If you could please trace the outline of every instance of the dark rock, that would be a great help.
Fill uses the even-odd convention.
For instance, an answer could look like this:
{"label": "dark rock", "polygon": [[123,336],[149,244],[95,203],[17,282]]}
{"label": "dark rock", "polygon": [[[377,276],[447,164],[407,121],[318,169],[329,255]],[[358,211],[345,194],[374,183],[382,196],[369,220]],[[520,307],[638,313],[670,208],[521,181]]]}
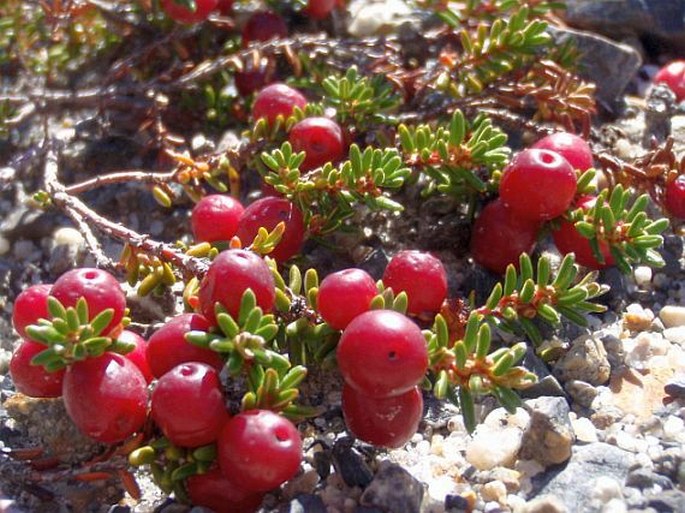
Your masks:
{"label": "dark rock", "polygon": [[468,511],[470,508],[470,504],[468,500],[464,497],[460,495],[448,494],[445,498],[444,506],[445,506],[446,513],[460,513]]}
{"label": "dark rock", "polygon": [[538,382],[531,386],[520,391],[519,394],[521,397],[531,399],[544,396],[560,396],[565,397],[566,395],[562,387],[556,378],[551,373],[546,363],[536,355],[534,348],[528,347],[521,365],[535,374],[538,378]]}
{"label": "dark rock", "polygon": [[633,454],[606,443],[593,443],[584,446],[574,445],[571,458],[566,465],[557,469],[551,469],[533,478],[533,491],[529,494],[528,499],[550,495],[556,496],[566,507],[570,511],[577,513],[595,511],[589,507],[592,500],[592,494],[596,479],[602,476],[610,477],[619,482],[623,482],[635,460]]}
{"label": "dark rock", "polygon": [[120,505],[113,505],[108,511],[107,513],[130,513],[132,509],[128,506]]}
{"label": "dark rock", "polygon": [[615,110],[621,100],[624,91],[640,67],[641,63],[641,56],[636,50],[627,45],[617,43],[599,35],[565,28],[551,26],[547,29],[552,35],[556,44],[563,45],[570,41],[579,52],[579,75],[584,79],[596,83],[596,99],[611,111]]}
{"label": "dark rock", "polygon": [[533,459],[545,466],[556,465],[564,462],[570,458],[572,445],[575,440],[574,432],[569,417],[570,410],[566,399],[559,397],[542,397],[525,401],[524,408],[531,414],[531,420],[523,436],[520,457],[524,459]]}
{"label": "dark rock", "polygon": [[347,485],[352,487],[357,486],[364,488],[372,482],[373,478],[373,472],[361,454],[354,447],[354,440],[348,437],[344,437],[337,441],[332,450],[332,459],[333,465],[344,481]]}
{"label": "dark rock", "polygon": [[360,262],[355,266],[367,272],[375,280],[381,279],[389,261],[389,258],[382,246],[380,239],[376,240],[378,238],[373,238],[371,242],[372,251]]}
{"label": "dark rock", "polygon": [[654,471],[659,474],[666,476],[676,483],[680,465],[683,465],[683,460],[678,449],[667,449],[653,461],[654,465]]}
{"label": "dark rock", "polygon": [[282,505],[278,510],[278,513],[326,513],[327,509],[323,501],[320,496],[309,494],[302,494],[293,499],[287,504]]}
{"label": "dark rock", "polygon": [[52,213],[46,213],[36,209],[30,209],[24,206],[18,206],[2,220],[0,227],[0,233],[9,240],[13,241],[19,238],[32,240],[36,240],[50,235],[57,225],[60,218]]}
{"label": "dark rock", "polygon": [[384,511],[380,509],[375,507],[357,506],[353,511],[353,513],[384,513]]}
{"label": "dark rock", "polygon": [[360,499],[361,505],[380,509],[384,513],[420,513],[424,492],[423,484],[415,478],[399,465],[387,461],[382,463],[373,480],[363,493]]}
{"label": "dark rock", "polygon": [[625,485],[643,490],[651,488],[656,485],[660,486],[664,490],[673,488],[674,486],[671,480],[667,477],[643,468],[639,468],[630,472],[626,480]]}
{"label": "dark rock", "polygon": [[617,267],[614,266],[601,270],[599,274],[598,282],[608,285],[610,287],[609,291],[597,298],[596,302],[602,304],[606,305],[611,309],[618,311],[623,310],[627,303],[628,293],[626,278]]}
{"label": "dark rock", "polygon": [[664,388],[665,393],[670,396],[676,399],[685,399],[685,374],[678,374],[667,382]]}
{"label": "dark rock", "polygon": [[659,494],[649,498],[648,504],[660,513],[681,513],[685,512],[685,492],[678,490],[668,490],[659,493]]}

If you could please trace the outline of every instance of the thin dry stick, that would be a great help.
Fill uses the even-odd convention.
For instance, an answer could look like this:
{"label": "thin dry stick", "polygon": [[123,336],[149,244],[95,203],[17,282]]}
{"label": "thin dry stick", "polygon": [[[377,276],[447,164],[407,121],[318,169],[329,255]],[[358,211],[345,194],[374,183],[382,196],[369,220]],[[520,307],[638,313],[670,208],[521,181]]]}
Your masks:
{"label": "thin dry stick", "polygon": [[175,177],[175,171],[169,172],[156,172],[140,170],[125,170],[102,175],[71,185],[65,187],[65,193],[72,195],[76,195],[105,186],[131,182],[141,183],[162,184],[168,183]]}

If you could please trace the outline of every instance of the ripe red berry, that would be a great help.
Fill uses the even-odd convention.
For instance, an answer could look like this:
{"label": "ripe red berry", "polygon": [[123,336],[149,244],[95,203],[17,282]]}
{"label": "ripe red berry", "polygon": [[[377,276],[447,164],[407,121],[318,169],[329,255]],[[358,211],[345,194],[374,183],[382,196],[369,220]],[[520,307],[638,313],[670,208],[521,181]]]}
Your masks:
{"label": "ripe red berry", "polygon": [[196,362],[187,362],[175,367],[160,378],[151,396],[151,416],[163,433],[173,444],[183,447],[196,447],[214,442],[223,426],[229,417],[225,404],[218,373],[215,369],[205,364]]}
{"label": "ripe red berry", "polygon": [[207,364],[219,371],[223,368],[224,362],[216,352],[196,346],[185,340],[185,334],[193,330],[208,331],[211,327],[209,322],[203,315],[187,313],[174,317],[155,332],[149,339],[146,350],[147,361],[154,376],[159,378],[178,365],[187,362],[198,362]]}
{"label": "ripe red berry", "polygon": [[391,259],[386,268],[383,277],[383,282],[386,287],[392,288],[394,293],[406,292],[408,296],[408,313],[418,315],[426,312],[431,313],[438,312],[447,294],[447,276],[443,265],[439,259],[426,252],[411,250],[405,250],[398,253]]}
{"label": "ripe red berry", "polygon": [[147,416],[147,383],[138,368],[129,360],[118,354],[107,352],[101,356],[73,363],[67,369],[64,377],[63,390],[64,401],[67,412],[80,431],[99,442],[114,443],[122,441],[142,428]]}
{"label": "ripe red berry", "polygon": [[233,10],[233,0],[218,0],[216,10],[223,16],[227,16],[231,14]]}
{"label": "ripe red berry", "polygon": [[308,0],[306,11],[309,17],[316,20],[320,20],[325,18],[332,12],[336,5],[336,0]]}
{"label": "ripe red berry", "polygon": [[377,287],[372,277],[362,269],[351,268],[330,274],[324,278],[320,285],[317,298],[317,308],[322,317],[332,328],[340,330],[345,329],[350,322],[359,315],[369,310],[370,303],[377,293]]}
{"label": "ripe red berry", "polygon": [[217,194],[204,196],[194,207],[191,214],[191,222],[192,230],[195,241],[204,242],[228,241],[235,235],[240,217],[245,209],[240,202],[229,195]]}
{"label": "ripe red berry", "polygon": [[62,395],[62,385],[65,371],[64,369],[54,372],[47,372],[43,366],[31,364],[32,358],[39,353],[47,349],[47,346],[30,340],[24,340],[13,353],[9,366],[9,371],[17,391],[31,397],[58,397]]}
{"label": "ripe red berry", "polygon": [[560,154],[551,151],[539,149],[528,149],[518,153],[503,173],[499,187],[500,199],[519,217],[537,221],[550,220],[563,214],[568,208],[573,200],[576,190],[577,180],[573,168]]}
{"label": "ripe red berry", "polygon": [[239,221],[236,234],[245,245],[251,244],[258,232],[259,228],[263,227],[269,231],[273,230],[279,222],[285,222],[285,230],[280,241],[269,255],[280,263],[300,252],[305,234],[304,220],[301,212],[293,203],[283,197],[266,196],[250,204],[243,213]]}
{"label": "ripe red berry", "polygon": [[677,60],[669,63],[660,69],[654,77],[654,83],[666,83],[675,94],[678,102],[685,100],[685,60]]}
{"label": "ripe red berry", "polygon": [[340,372],[347,383],[360,392],[374,398],[381,398],[399,395],[409,391],[423,380],[428,366],[428,357],[426,341],[420,329],[407,317],[394,311],[386,310],[372,310],[357,316],[344,330],[337,349],[337,359]]}
{"label": "ripe red berry", "polygon": [[[574,224],[565,219],[561,221],[558,229],[552,232],[554,243],[561,254],[575,253],[575,262],[591,269],[601,269],[615,265],[615,262],[611,254],[609,244],[604,240],[599,241],[599,249],[604,259],[604,263],[600,263],[593,253],[589,240],[581,235],[576,229]],[[593,196],[583,196],[577,200],[576,205],[586,210],[591,209],[597,198]]]}
{"label": "ripe red berry", "polygon": [[89,316],[91,320],[104,310],[110,308],[114,309],[114,315],[111,321],[103,331],[103,335],[107,334],[120,324],[126,307],[126,298],[116,278],[104,270],[93,268],[80,268],[66,272],[56,280],[51,289],[50,294],[60,301],[64,307],[74,307],[80,298],[84,297],[88,305]]}
{"label": "ripe red berry", "polygon": [[299,468],[302,457],[302,443],[297,429],[289,420],[269,410],[249,410],[236,415],[227,422],[221,432],[217,443],[219,464],[223,474],[245,489],[260,492],[272,490],[293,477]]}
{"label": "ripe red berry", "polygon": [[261,257],[250,251],[239,249],[231,249],[222,252],[214,259],[207,273],[201,282],[198,294],[201,311],[211,324],[215,324],[215,303],[220,302],[230,315],[237,319],[243,294],[249,287],[256,296],[257,304],[264,312],[268,312],[272,309],[275,298],[275,284],[273,276],[268,266]]}
{"label": "ripe red berry", "polygon": [[51,317],[48,311],[47,301],[52,285],[50,284],[37,284],[29,287],[20,293],[15,300],[12,312],[12,322],[15,329],[22,338],[29,338],[25,331],[26,327],[37,322],[41,318],[49,319]]}
{"label": "ripe red berry", "polygon": [[664,199],[664,205],[670,215],[678,218],[685,219],[685,175],[680,175],[674,180],[668,183],[666,187]]}
{"label": "ripe red berry", "polygon": [[192,476],[187,479],[186,484],[189,497],[193,505],[209,508],[216,513],[252,513],[258,510],[263,500],[263,494],[246,490],[227,479],[218,467],[213,467],[206,473]]}
{"label": "ripe red berry", "polygon": [[526,252],[530,254],[534,248],[539,228],[539,223],[525,219],[519,217],[505,206],[500,198],[491,202],[484,207],[474,224],[471,237],[470,247],[472,255],[476,263],[495,273],[503,274],[510,263],[518,266],[520,253]]}
{"label": "ripe red berry", "polygon": [[576,135],[565,132],[556,132],[537,141],[531,148],[549,150],[557,153],[566,159],[573,169],[584,171],[593,167],[593,157],[591,148],[584,139]]}
{"label": "ripe red berry", "polygon": [[400,395],[387,398],[373,398],[366,395],[345,384],[343,388],[342,399],[342,406],[344,417],[348,430],[356,437],[368,443],[378,446],[390,448],[399,448],[409,441],[416,432],[423,415],[423,399],[420,391],[417,386]]}
{"label": "ripe red berry", "polygon": [[147,359],[146,351],[147,349],[147,342],[143,337],[136,333],[128,330],[123,330],[117,338],[120,341],[135,344],[135,348],[130,352],[124,355],[128,359],[136,365],[143,375],[147,383],[150,383],[154,377],[150,369]]}
{"label": "ripe red berry", "polygon": [[218,0],[195,0],[195,9],[194,11],[183,5],[175,0],[161,0],[161,6],[169,17],[180,23],[189,24],[197,23],[207,19],[212,11],[217,7]]}
{"label": "ripe red berry", "polygon": [[254,120],[265,118],[269,124],[273,124],[279,115],[286,119],[292,114],[295,106],[303,110],[307,104],[306,98],[297,90],[281,83],[274,83],[264,88],[257,94],[252,107],[252,116]]}
{"label": "ripe red berry", "polygon": [[289,141],[296,152],[305,151],[307,155],[301,166],[301,170],[306,171],[319,167],[328,162],[336,162],[344,156],[345,149],[343,133],[339,125],[333,120],[323,117],[311,117],[304,119],[293,126],[289,135]]}
{"label": "ripe red berry", "polygon": [[284,19],[278,14],[268,11],[258,11],[251,15],[242,30],[242,43],[244,47],[255,41],[266,41],[277,38],[285,38],[288,34],[288,29]]}

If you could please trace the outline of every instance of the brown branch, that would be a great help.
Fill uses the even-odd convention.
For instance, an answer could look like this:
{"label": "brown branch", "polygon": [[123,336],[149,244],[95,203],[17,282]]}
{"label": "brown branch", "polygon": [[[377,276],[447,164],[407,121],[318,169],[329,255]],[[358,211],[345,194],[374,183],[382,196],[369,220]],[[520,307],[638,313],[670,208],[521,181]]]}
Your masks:
{"label": "brown branch", "polygon": [[72,195],[76,195],[105,186],[130,182],[145,183],[149,183],[157,185],[167,183],[171,181],[175,175],[175,171],[171,172],[156,172],[140,170],[126,170],[102,175],[74,184],[65,187],[65,193]]}

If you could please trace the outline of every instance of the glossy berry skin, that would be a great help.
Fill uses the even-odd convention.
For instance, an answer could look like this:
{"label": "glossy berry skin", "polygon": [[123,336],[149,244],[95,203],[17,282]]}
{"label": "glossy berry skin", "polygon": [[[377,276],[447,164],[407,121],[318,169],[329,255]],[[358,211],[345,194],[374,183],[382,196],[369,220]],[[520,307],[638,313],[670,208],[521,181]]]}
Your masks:
{"label": "glossy berry skin", "polygon": [[510,263],[518,267],[520,254],[524,252],[530,254],[534,248],[539,228],[539,223],[525,219],[522,219],[506,207],[502,201],[498,199],[487,204],[483,209],[473,225],[470,246],[471,252],[475,262],[494,273],[503,274]]}
{"label": "glossy berry skin", "polygon": [[102,356],[88,359],[74,363],[68,367],[64,377],[63,394],[66,411],[81,432],[102,443],[116,443],[124,440],[143,427],[147,414],[147,382],[136,366],[129,360],[118,354],[106,352]]}
{"label": "glossy berry skin", "polygon": [[264,88],[257,94],[252,107],[252,116],[255,121],[263,117],[270,124],[274,124],[279,115],[286,119],[291,116],[295,107],[304,110],[307,104],[306,98],[297,90],[285,84],[279,83],[274,83]]}
{"label": "glossy berry skin", "polygon": [[20,293],[15,300],[12,315],[12,321],[14,328],[22,338],[29,338],[25,331],[26,327],[37,322],[41,318],[50,319],[50,315],[48,311],[47,301],[52,285],[50,284],[37,284],[29,287]]}
{"label": "glossy berry skin", "polygon": [[146,350],[147,361],[153,376],[159,378],[178,365],[187,362],[198,362],[207,364],[219,371],[223,368],[224,362],[216,352],[196,346],[185,340],[185,334],[193,330],[208,331],[211,326],[208,320],[202,315],[191,313],[187,313],[176,316],[161,327],[149,339]]}
{"label": "glossy berry skin", "polygon": [[242,43],[243,47],[247,47],[251,42],[258,41],[266,41],[277,38],[284,38],[288,36],[288,29],[284,19],[278,14],[268,11],[257,11],[248,20],[242,30]]}
{"label": "glossy berry skin", "polygon": [[654,77],[654,83],[666,83],[675,94],[678,102],[685,100],[685,60],[677,60],[669,63],[660,69]]}
{"label": "glossy berry skin", "polygon": [[533,144],[532,148],[549,150],[557,153],[566,159],[569,164],[576,170],[585,171],[593,166],[593,158],[591,149],[586,141],[577,135],[565,132],[557,132],[544,137]]}
{"label": "glossy berry skin", "polygon": [[[597,270],[612,266],[616,263],[611,254],[609,244],[605,241],[599,241],[599,250],[604,258],[604,263],[599,262],[592,250],[589,240],[581,235],[576,229],[574,224],[564,219],[561,222],[558,229],[552,232],[554,243],[561,254],[575,253],[575,262],[591,269]],[[586,210],[591,209],[597,198],[593,196],[583,196],[577,200],[576,205]]]}
{"label": "glossy berry skin", "polygon": [[238,227],[238,222],[244,210],[243,205],[237,200],[229,195],[217,194],[204,196],[194,207],[191,213],[191,225],[194,238],[196,242],[206,242],[229,241],[235,234]]}
{"label": "glossy berry skin", "polygon": [[31,397],[40,397],[45,398],[58,397],[62,395],[62,386],[65,370],[50,372],[46,371],[43,366],[33,365],[31,363],[32,358],[39,353],[47,349],[47,346],[30,340],[24,340],[13,353],[9,366],[9,371],[17,391]]}
{"label": "glossy berry skin", "polygon": [[376,285],[372,277],[362,269],[350,268],[330,274],[324,278],[320,285],[317,297],[317,308],[322,317],[332,328],[340,330],[345,329],[350,322],[359,315],[369,310],[370,303],[378,293]]}
{"label": "glossy berry skin", "polygon": [[231,14],[233,10],[233,0],[218,0],[217,4],[216,9],[222,16],[227,16]]}
{"label": "glossy berry skin", "polygon": [[345,383],[342,394],[342,408],[344,417],[348,430],[356,437],[366,442],[377,446],[389,448],[399,448],[408,442],[416,432],[423,415],[423,402],[422,395],[419,389],[415,387],[400,395],[387,398],[373,398],[359,392]]}
{"label": "glossy berry skin", "polygon": [[219,465],[224,475],[246,490],[264,492],[274,489],[294,476],[299,468],[302,457],[302,443],[297,429],[288,419],[268,410],[248,410],[233,417],[224,426],[217,443]]}
{"label": "glossy berry skin", "polygon": [[383,279],[384,285],[393,289],[394,293],[406,292],[408,297],[408,313],[418,315],[425,312],[432,313],[438,312],[447,294],[447,276],[443,265],[439,259],[428,253],[415,250],[405,250],[398,253],[390,260],[384,272]]}
{"label": "glossy berry skin", "polygon": [[185,481],[189,497],[193,505],[209,508],[216,513],[252,513],[258,510],[263,500],[263,494],[246,490],[227,479],[218,467],[214,467],[206,473],[192,476]]}
{"label": "glossy berry skin", "polygon": [[333,120],[323,117],[311,117],[304,119],[293,126],[289,135],[289,140],[295,152],[306,151],[306,156],[300,168],[304,172],[321,166],[328,162],[335,162],[343,158],[345,151],[344,137],[340,126]]}
{"label": "glossy berry skin", "polygon": [[681,219],[685,219],[685,175],[682,175],[667,184],[664,199],[664,205],[670,215]]}
{"label": "glossy berry skin", "polygon": [[51,288],[50,294],[60,301],[64,307],[75,307],[78,301],[82,296],[86,299],[89,309],[89,316],[91,320],[105,309],[111,308],[115,311],[112,320],[103,331],[103,335],[107,334],[120,324],[126,307],[126,297],[117,280],[109,273],[103,270],[94,268],[80,268],[68,271],[59,277]]}
{"label": "glossy berry skin", "polygon": [[321,20],[326,18],[332,12],[336,5],[336,0],[308,0],[306,11],[307,15],[311,18],[315,20]]}
{"label": "glossy berry skin", "polygon": [[237,320],[239,312],[241,299],[245,291],[250,288],[256,296],[257,305],[266,313],[270,312],[273,306],[275,298],[275,283],[271,271],[262,258],[250,251],[239,249],[230,249],[220,253],[212,262],[207,273],[201,282],[198,294],[201,311],[211,324],[215,324],[215,314],[214,309],[216,301],[221,303],[230,315]]}
{"label": "glossy berry skin", "polygon": [[371,310],[356,317],[344,330],[337,349],[337,358],[339,369],[346,383],[361,393],[374,398],[385,398],[400,395],[410,390],[422,381],[428,366],[428,358],[426,341],[420,329],[407,317],[394,311],[386,310]]}
{"label": "glossy berry skin", "polygon": [[175,367],[160,378],[151,396],[151,409],[152,417],[163,433],[174,445],[185,447],[196,447],[214,442],[229,416],[227,412],[217,370],[205,364],[196,362],[187,362]]}
{"label": "glossy berry skin", "polygon": [[147,341],[141,336],[133,331],[123,330],[117,338],[117,340],[129,343],[135,344],[135,348],[130,352],[124,355],[128,359],[136,365],[143,375],[148,385],[154,378],[147,360],[146,350],[147,352]]}
{"label": "glossy berry skin", "polygon": [[502,176],[499,189],[501,199],[517,216],[535,221],[549,220],[561,215],[567,210],[574,198],[576,191],[577,179],[574,171],[570,164],[559,154],[548,150],[538,149],[527,149],[519,153],[505,170]]}
{"label": "glossy berry skin", "polygon": [[204,21],[208,18],[211,13],[217,6],[219,0],[195,0],[196,7],[195,12],[177,3],[173,0],[161,0],[161,6],[168,16],[177,22],[187,24],[192,24]]}
{"label": "glossy berry skin", "polygon": [[305,236],[304,220],[301,211],[290,201],[282,197],[266,196],[248,205],[239,221],[236,235],[240,238],[244,245],[251,244],[258,232],[259,228],[263,227],[269,231],[273,230],[279,222],[285,222],[285,231],[280,241],[269,255],[279,262],[283,262],[300,252]]}

